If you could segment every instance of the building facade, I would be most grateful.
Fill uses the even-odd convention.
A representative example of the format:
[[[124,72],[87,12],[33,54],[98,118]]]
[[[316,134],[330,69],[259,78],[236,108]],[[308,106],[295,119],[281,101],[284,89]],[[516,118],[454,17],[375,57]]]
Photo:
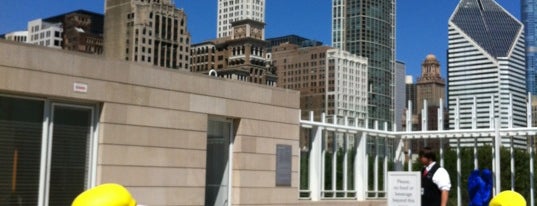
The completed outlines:
[[[103,53],[103,35],[104,15],[86,12],[79,12],[75,12],[65,15],[63,22],[62,48],[66,50],[83,52],[93,54],[99,54],[99,55]]]
[[[519,21],[493,0],[462,0],[457,7],[449,21],[448,77],[449,116],[450,128],[470,129],[474,128],[488,128],[492,117],[500,119],[502,127],[526,127],[526,76],[524,35],[523,26]],[[476,106],[476,118],[472,119],[472,111],[475,98],[476,105],[488,105],[494,101],[494,108],[487,108]],[[509,114],[509,99],[513,100],[513,112]],[[461,116],[455,116],[457,105],[460,105]],[[526,144],[521,139],[520,144]]]
[[[403,129],[403,123],[404,119],[403,117],[406,110],[407,99],[406,94],[406,66],[404,62],[398,61],[397,62],[395,72],[395,93],[394,91],[395,99],[395,107],[394,122],[396,126],[397,131],[402,131]]]
[[[48,22],[43,19],[36,19],[28,22],[28,43],[52,48],[61,49],[63,39],[62,37],[63,29],[60,22]]]
[[[193,72],[204,73],[208,74],[210,70],[216,69],[216,65],[223,65],[224,61],[223,57],[219,62],[217,59],[218,54],[216,46],[216,41],[209,41],[205,42],[191,45],[191,54],[190,71]]]
[[[232,36],[220,38],[210,41],[194,45],[191,50],[192,58],[190,71],[207,74],[214,70],[214,75],[219,77],[243,81],[272,86],[276,86],[277,80],[278,79],[267,52],[267,42],[263,40],[265,24],[254,20],[248,19],[232,22]]]
[[[534,95],[537,95],[537,0],[521,0],[521,7],[522,21],[525,26],[525,32],[526,54],[527,80],[527,91]]]
[[[326,76],[325,83],[327,89],[325,100],[325,109],[328,115],[334,115],[340,117],[346,117],[355,118],[359,126],[365,127],[366,121],[368,117],[368,100],[367,96],[368,82],[368,59],[351,53],[340,49],[332,49],[327,51],[326,57],[327,61],[325,72]]]
[[[104,38],[105,56],[111,59],[118,59],[137,62],[143,64],[187,71],[190,69],[190,34],[187,29],[187,16],[183,10],[176,8],[175,4],[170,0],[107,0],[105,8],[105,34]]]
[[[1,38],[11,41],[19,42],[24,43],[26,43],[28,38],[28,32],[26,31],[17,31],[8,33],[2,35]]]
[[[332,116],[356,118],[360,126],[365,126],[365,121],[367,117],[367,59],[353,55],[344,51],[326,46],[304,47],[295,44],[285,43],[273,48],[272,56],[273,60],[273,64],[279,77],[278,86],[283,88],[297,90],[301,91],[301,103],[302,117],[305,119],[309,118],[309,112],[313,111],[315,115],[314,119],[319,119],[322,113]]]
[[[248,19],[253,20],[264,23],[265,21],[265,0],[218,0],[217,30],[217,38],[227,37],[232,35],[232,22]],[[262,39],[265,39],[264,32],[262,35]]]
[[[369,104],[368,113],[371,127],[374,121],[387,122],[390,128],[394,117],[394,96],[395,54],[395,0],[364,1],[362,0],[333,0],[332,37],[332,45],[337,48],[344,50],[356,55],[368,58],[369,62],[368,80],[369,86],[369,95],[368,100]]]
[[[298,146],[299,128],[299,92],[223,79],[216,79],[203,75],[105,59],[99,56],[92,56],[0,40],[0,129],[0,182],[0,196],[3,202],[11,196],[21,205],[69,205],[79,193],[96,185],[112,182],[125,185],[140,205],[258,205],[300,205],[298,188],[299,152]],[[284,174],[285,180],[276,180]]]
[[[84,10],[78,10],[46,18],[33,20],[28,23],[28,39],[27,43],[49,47],[99,55],[103,53],[103,29],[104,15]]]
[[[305,119],[309,118],[309,112],[312,111],[316,114],[315,118],[319,121],[321,113],[325,112],[326,82],[326,52],[332,48],[328,46],[320,46],[303,48],[299,45],[290,43],[283,43],[272,48],[272,63],[277,72],[278,80],[278,87],[301,91],[300,103],[300,107],[302,111],[302,118]]]

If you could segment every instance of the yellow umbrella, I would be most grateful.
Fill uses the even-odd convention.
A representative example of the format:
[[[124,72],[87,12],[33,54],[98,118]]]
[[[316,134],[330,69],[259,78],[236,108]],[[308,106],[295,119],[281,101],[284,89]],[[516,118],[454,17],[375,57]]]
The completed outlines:
[[[116,184],[108,183],[110,184],[104,184],[93,188],[82,193],[76,197],[71,206],[136,206],[136,202],[127,189],[120,185]]]
[[[527,206],[526,201],[523,196],[516,192],[512,191],[506,191],[502,192],[492,199],[489,205],[490,206]]]

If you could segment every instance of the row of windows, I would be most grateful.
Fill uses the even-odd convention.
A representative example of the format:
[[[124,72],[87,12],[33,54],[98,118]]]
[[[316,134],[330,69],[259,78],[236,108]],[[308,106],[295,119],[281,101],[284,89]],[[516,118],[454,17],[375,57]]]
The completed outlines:
[[[52,31],[48,30],[50,31],[43,31],[43,32],[30,35],[30,40],[32,41],[36,41],[41,39],[50,38],[51,36]],[[54,37],[57,38],[61,38],[61,32],[59,31],[54,31]]]

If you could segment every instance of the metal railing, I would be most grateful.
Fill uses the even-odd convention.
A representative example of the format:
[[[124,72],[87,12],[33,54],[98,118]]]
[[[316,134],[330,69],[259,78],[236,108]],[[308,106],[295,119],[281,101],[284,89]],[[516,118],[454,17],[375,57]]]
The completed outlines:
[[[534,191],[534,139],[537,132],[537,128],[531,126],[531,99],[529,95],[527,105],[527,127],[519,128],[513,127],[513,117],[509,118],[508,126],[502,127],[499,118],[490,118],[489,128],[479,130],[476,123],[477,115],[475,98],[473,107],[472,118],[473,123],[471,129],[460,129],[460,106],[457,101],[455,119],[455,128],[451,130],[444,130],[443,103],[441,99],[438,114],[438,131],[428,131],[426,127],[419,131],[411,131],[411,127],[407,126],[407,131],[391,131],[379,129],[379,122],[374,122],[374,128],[359,126],[357,120],[350,118],[339,118],[335,116],[330,120],[326,115],[322,114],[319,121],[314,121],[314,113],[310,112],[309,119],[301,121],[302,132],[301,137],[308,144],[303,146],[301,154],[301,170],[307,171],[300,171],[300,198],[315,201],[330,199],[351,199],[361,201],[369,199],[385,199],[387,171],[405,171],[404,165],[407,164],[406,170],[412,171],[412,150],[405,150],[405,143],[409,140],[436,140],[440,142],[440,165],[456,164],[456,172],[455,177],[452,181],[456,186],[452,189],[456,194],[456,202],[458,206],[463,205],[462,165],[473,164],[473,169],[478,169],[480,165],[478,148],[490,147],[492,171],[494,175],[494,195],[502,191],[502,181],[507,181],[501,179],[502,168],[508,168],[501,164],[501,148],[507,145],[509,156],[510,189],[515,190],[515,155],[514,140],[527,140],[529,160],[529,168],[523,169],[529,173],[530,183],[528,201],[531,205],[535,205]],[[454,148],[456,155],[456,162],[445,162],[445,150],[444,145]],[[461,155],[464,148],[473,148],[473,162],[463,162]],[[412,125],[411,111],[407,111],[407,125]],[[422,116],[423,122],[427,124],[427,110],[425,109]],[[509,109],[512,110],[512,97]],[[490,143],[482,143],[485,139]],[[386,122],[383,128],[388,128]],[[367,119],[365,125],[368,125]]]

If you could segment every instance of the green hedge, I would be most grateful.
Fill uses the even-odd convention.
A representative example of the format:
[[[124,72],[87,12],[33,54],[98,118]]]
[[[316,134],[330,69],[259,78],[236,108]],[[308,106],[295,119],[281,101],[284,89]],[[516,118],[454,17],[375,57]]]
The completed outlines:
[[[515,149],[514,153],[515,165],[515,191],[520,193],[529,200],[530,189],[529,154],[526,150]],[[474,169],[474,148],[461,148],[461,188],[462,204],[466,206],[469,201],[468,190],[467,191],[468,180],[469,176]],[[455,148],[448,148],[444,154],[444,166],[450,175],[452,186],[450,193],[449,205],[456,205],[457,201],[457,163],[457,153]],[[501,186],[502,190],[511,190],[510,151],[508,148],[502,148],[500,152],[501,158],[501,168],[503,168],[501,172]],[[492,169],[492,157],[493,155],[491,146],[486,146],[478,148],[478,161],[479,169]],[[419,171],[422,166],[414,160],[413,165],[413,171]]]
[[[516,149],[514,152],[515,158],[515,191],[520,193],[529,201],[530,185],[529,160],[529,153],[525,150]],[[465,206],[469,201],[467,189],[468,177],[474,169],[473,148],[461,148],[461,186],[462,202]],[[444,154],[444,166],[450,175],[452,184],[452,188],[450,192],[450,198],[449,205],[456,205],[457,195],[457,171],[456,173],[457,154],[455,148],[446,148]],[[502,183],[502,190],[510,190],[511,186],[510,157],[510,150],[507,148],[501,148],[501,167],[504,168],[501,173]],[[479,169],[492,169],[492,149],[489,145],[478,149],[478,159]],[[308,189],[308,152],[301,154],[300,189]],[[327,153],[325,161],[326,179],[324,189],[332,189],[332,153]],[[349,163],[348,168],[349,177],[348,184],[349,188],[354,188],[353,181],[353,159],[355,151],[349,151]],[[374,180],[373,175],[374,161],[374,157],[369,157],[369,166],[370,176],[368,184],[370,190],[373,190]],[[338,164],[336,173],[337,177],[337,189],[342,189],[343,173],[343,168],[342,164]],[[379,190],[383,190],[383,159],[379,157]],[[417,161],[413,159],[412,164],[413,171],[420,171],[422,167]],[[336,153],[339,162],[343,162],[343,152],[340,151]],[[394,162],[389,162],[388,166],[388,170],[393,170],[394,166]],[[403,168],[407,169],[407,163]]]

